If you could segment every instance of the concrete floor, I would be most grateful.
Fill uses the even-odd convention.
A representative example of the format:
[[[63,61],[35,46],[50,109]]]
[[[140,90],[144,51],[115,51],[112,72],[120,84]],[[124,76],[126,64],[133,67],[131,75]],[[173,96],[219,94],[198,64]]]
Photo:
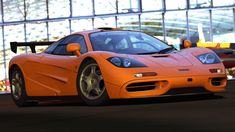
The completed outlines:
[[[113,101],[111,105],[107,106],[93,107],[85,106],[80,103],[65,102],[45,103],[34,107],[18,108],[11,99],[10,95],[0,95],[0,131],[3,132],[5,131],[10,132],[16,131],[21,132],[68,132],[72,131],[83,132],[90,131],[94,132],[103,131],[115,132],[134,131],[150,131],[173,132],[173,131],[182,132],[235,132],[235,82],[229,82],[229,84],[226,92],[212,97],[210,96],[200,96],[166,97],[146,99],[124,100],[119,100]]]

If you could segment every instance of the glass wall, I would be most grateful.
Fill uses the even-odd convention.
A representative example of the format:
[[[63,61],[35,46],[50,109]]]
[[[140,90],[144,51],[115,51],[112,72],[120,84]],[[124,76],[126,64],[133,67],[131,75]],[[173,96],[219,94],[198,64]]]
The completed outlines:
[[[162,0],[142,0],[142,9],[143,11],[147,11],[162,10],[163,9],[163,5]]]
[[[184,11],[178,11],[176,12],[166,12],[165,17],[165,24],[166,38],[166,42],[169,44],[177,45],[181,43],[181,40],[186,38],[187,37],[186,32],[187,28],[186,27],[186,12]]]
[[[8,75],[8,65],[11,58],[16,55],[15,53],[11,52],[10,47],[10,42],[23,42],[25,41],[24,30],[24,24],[20,24],[16,25],[4,26],[4,39],[5,49],[6,69],[6,75]],[[25,47],[21,47],[17,48],[17,54],[27,53],[26,52]]]
[[[161,13],[146,13],[141,15],[141,31],[142,31],[149,34],[162,40],[164,40],[163,35],[163,30],[162,15]]]
[[[140,10],[139,7],[139,0],[118,0],[118,12],[121,13],[131,13],[138,12]]]
[[[3,43],[2,32],[2,27],[0,27],[0,81],[5,79],[5,72],[6,70],[4,66],[4,49],[3,45],[2,41]]]
[[[235,4],[235,1],[233,0],[213,0],[213,6],[230,6]]]
[[[117,8],[116,7],[116,0],[95,0],[95,14],[99,15],[100,14],[109,14],[116,13]]]
[[[110,17],[104,18],[100,17],[102,18],[95,18],[94,25],[95,28],[102,27],[116,27],[115,22],[115,17]]]
[[[131,16],[121,16],[117,18],[117,27],[128,30],[139,30],[140,26],[139,19],[138,15],[133,15]]]
[[[26,24],[26,41],[29,42],[35,42],[44,41],[48,41],[47,34],[47,27],[45,22],[41,22],[39,23],[32,23]],[[36,46],[36,51],[37,53],[42,51],[48,46]],[[29,49],[28,52],[31,52]]]
[[[194,44],[196,44],[199,40],[204,42],[207,41],[211,41],[210,36],[210,19],[209,10],[193,10],[189,11],[189,18],[188,16],[189,22],[189,37],[190,41]]]
[[[233,10],[231,9],[216,9],[212,11],[212,21],[213,41],[216,42],[235,42],[234,29],[233,14]]]
[[[186,4],[187,6],[186,1],[187,0],[165,0],[166,6],[166,10],[170,10],[179,9],[177,10],[182,9],[186,9]]]
[[[19,21],[24,20],[25,16],[24,4],[24,0],[3,0],[3,6],[4,20],[5,22],[14,21]]]
[[[190,8],[197,8],[210,7],[211,5],[211,0],[190,0]]]
[[[92,6],[93,8],[92,0],[72,0],[72,15],[75,16],[88,16],[93,14],[93,10]]]
[[[166,42],[172,45],[179,45],[183,39],[190,39],[194,45],[199,42],[213,42],[217,43],[226,42],[231,42],[235,43],[235,0],[228,0],[224,1],[220,0],[0,0],[0,4],[1,8],[0,13],[0,68],[1,79],[5,79],[7,75],[8,62],[15,54],[10,51],[10,42],[15,41],[55,41],[71,33],[86,30],[91,30],[100,27],[117,27],[130,30],[137,30],[145,32]],[[30,53],[30,50],[25,51],[26,47],[18,47],[18,54],[23,53]],[[45,47],[37,47],[38,52],[42,51]]]
[[[89,30],[93,29],[92,23],[92,19],[84,19],[80,20],[72,20],[71,23],[71,31],[72,33],[80,31]]]
[[[26,19],[28,20],[39,19],[43,19],[47,18],[47,11],[46,4],[46,0],[25,0],[26,8]]]
[[[65,20],[63,21],[49,22],[49,28],[48,26],[49,34],[49,40],[51,41],[55,41],[69,34],[70,32],[69,25],[69,21],[67,20]]]
[[[48,8],[49,12],[49,17],[52,18],[65,17],[69,17],[70,15],[70,6],[69,2],[70,4],[69,0],[48,0],[48,4],[49,4]]]

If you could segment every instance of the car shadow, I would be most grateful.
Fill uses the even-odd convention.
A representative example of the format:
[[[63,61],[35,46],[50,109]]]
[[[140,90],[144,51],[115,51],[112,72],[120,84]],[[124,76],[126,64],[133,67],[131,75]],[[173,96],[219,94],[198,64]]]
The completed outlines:
[[[203,94],[201,95],[190,95],[172,96],[155,97],[147,98],[128,99],[119,99],[111,100],[108,104],[100,106],[94,106],[97,107],[116,106],[134,105],[153,104],[171,103],[182,102],[190,102],[195,101],[212,100],[221,99],[225,98],[225,97],[221,95]],[[41,102],[37,105],[34,106],[37,107],[63,107],[80,106],[88,106],[81,101],[77,100],[68,100],[64,101],[58,100],[55,101],[45,101]]]
[[[111,104],[109,104],[113,106],[118,105],[135,105],[152,104],[157,104],[168,103],[185,102],[199,101],[208,100],[212,100],[221,99],[225,98],[225,97],[221,95],[203,94],[201,95],[189,95],[173,96],[155,97],[150,98],[146,98],[130,99],[125,99],[113,100]]]

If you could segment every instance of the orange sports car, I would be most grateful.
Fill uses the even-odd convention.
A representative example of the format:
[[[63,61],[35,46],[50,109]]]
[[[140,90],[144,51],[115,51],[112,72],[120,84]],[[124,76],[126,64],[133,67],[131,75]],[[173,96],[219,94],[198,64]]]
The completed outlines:
[[[43,97],[65,97],[80,97],[82,101],[89,105],[101,105],[107,103],[110,99],[155,97],[165,95],[185,94],[212,93],[221,92],[225,89],[227,82],[224,66],[216,54],[209,49],[203,48],[189,48],[179,51],[156,38],[141,32],[109,28],[100,28],[95,30],[79,32],[67,36],[55,42],[11,42],[11,51],[17,52],[17,46],[30,46],[33,54],[21,54],[11,59],[9,66],[9,76],[11,87],[11,92],[14,102],[19,106],[24,106],[36,103]],[[35,53],[35,46],[39,45],[50,45],[43,53]]]

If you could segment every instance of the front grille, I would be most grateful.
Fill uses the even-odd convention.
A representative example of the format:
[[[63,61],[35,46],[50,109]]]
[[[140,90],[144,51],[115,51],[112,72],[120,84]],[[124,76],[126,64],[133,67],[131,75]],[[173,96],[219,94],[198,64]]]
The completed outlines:
[[[168,92],[163,95],[173,95],[188,94],[198,94],[202,93],[206,93],[210,92],[205,89],[206,88],[200,87],[189,87],[185,88],[177,88],[169,90]]]
[[[151,90],[155,89],[156,85],[155,86],[156,82],[141,82],[139,83],[135,83],[129,84],[126,88],[128,92],[132,92],[143,91]]]

